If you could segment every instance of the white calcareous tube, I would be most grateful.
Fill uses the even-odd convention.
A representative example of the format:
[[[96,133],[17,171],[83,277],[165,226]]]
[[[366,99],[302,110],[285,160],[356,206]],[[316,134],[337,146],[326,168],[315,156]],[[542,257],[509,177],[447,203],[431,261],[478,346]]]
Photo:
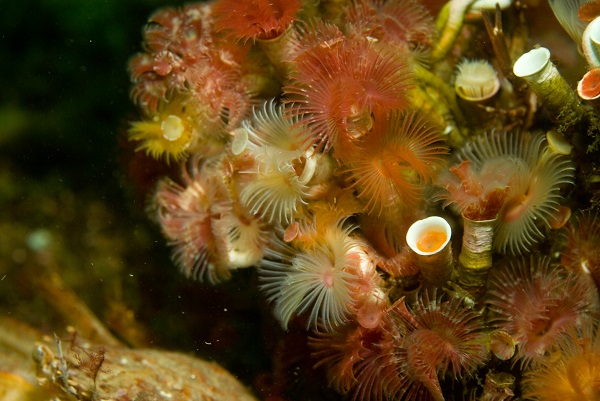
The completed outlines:
[[[516,76],[524,79],[549,111],[560,118],[560,116],[568,114],[580,116],[584,113],[576,93],[565,80],[561,75],[551,60],[551,52],[546,48],[540,47],[532,50],[522,55],[515,63],[513,67],[513,71]]]
[[[411,225],[406,235],[406,241],[411,250],[416,253],[419,267],[424,278],[431,283],[435,285],[441,285],[447,282],[450,278],[453,267],[453,261],[450,243],[452,231],[450,226],[446,220],[438,216],[432,216],[425,219],[417,221]]]

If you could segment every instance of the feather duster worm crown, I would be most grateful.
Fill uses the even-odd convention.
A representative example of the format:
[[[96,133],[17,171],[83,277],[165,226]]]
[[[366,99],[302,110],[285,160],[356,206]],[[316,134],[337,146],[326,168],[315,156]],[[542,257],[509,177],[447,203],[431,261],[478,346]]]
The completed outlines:
[[[577,275],[567,272],[564,268],[552,264],[547,257],[540,258],[533,255],[527,258],[518,259],[505,268],[494,271],[489,280],[488,301],[493,323],[513,337],[517,344],[516,358],[521,360],[521,364],[537,363],[544,354],[552,350],[563,333],[575,328],[578,324],[592,309],[594,298],[594,289],[588,281],[580,279]]]
[[[352,160],[344,165],[343,169],[347,174],[352,187],[356,189],[358,198],[363,201],[370,213],[381,215],[383,211],[400,207],[405,207],[416,204],[422,197],[421,189],[423,184],[431,182],[438,169],[444,164],[444,155],[448,152],[442,136],[435,126],[424,117],[415,112],[394,112],[388,114],[385,119],[376,121],[372,131],[357,147]]]
[[[319,149],[329,150],[332,146],[336,156],[343,157],[353,148],[355,140],[368,133],[372,126],[372,112],[383,113],[390,110],[405,108],[408,104],[407,90],[413,85],[410,72],[403,57],[389,47],[376,44],[362,38],[346,38],[342,37],[332,46],[318,46],[307,49],[294,59],[292,79],[284,88],[285,101],[289,106],[289,114],[297,117],[310,129],[305,140]]]
[[[504,132],[485,134],[466,144],[459,154],[460,159],[469,161],[474,171],[484,171],[488,164],[501,163],[505,167],[497,173],[504,176],[503,182],[508,189],[503,207],[500,209],[494,239],[494,246],[497,251],[519,254],[530,249],[544,237],[542,229],[550,227],[549,219],[558,209],[562,199],[561,192],[562,186],[574,182],[574,166],[568,158],[550,150],[543,136],[522,132],[514,133]]]

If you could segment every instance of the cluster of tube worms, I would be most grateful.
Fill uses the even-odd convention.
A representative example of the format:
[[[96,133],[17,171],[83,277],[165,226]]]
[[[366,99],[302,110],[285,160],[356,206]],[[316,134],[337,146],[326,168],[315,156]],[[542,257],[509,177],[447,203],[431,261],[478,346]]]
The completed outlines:
[[[130,140],[153,158],[182,166],[180,177],[160,177],[149,207],[173,251],[173,261],[185,276],[217,285],[242,268],[255,268],[260,289],[284,331],[298,322],[306,327],[315,368],[323,371],[331,388],[355,400],[438,400],[463,398],[483,400],[598,400],[600,341],[597,333],[598,291],[600,277],[600,220],[592,207],[589,185],[600,177],[589,160],[597,151],[600,122],[594,105],[598,64],[597,2],[549,1],[557,17],[581,47],[590,70],[576,88],[562,77],[547,49],[528,42],[526,16],[540,1],[450,0],[433,14],[429,3],[415,0],[216,0],[157,10],[144,29],[144,51],[131,58],[132,97],[144,116],[130,126]]]

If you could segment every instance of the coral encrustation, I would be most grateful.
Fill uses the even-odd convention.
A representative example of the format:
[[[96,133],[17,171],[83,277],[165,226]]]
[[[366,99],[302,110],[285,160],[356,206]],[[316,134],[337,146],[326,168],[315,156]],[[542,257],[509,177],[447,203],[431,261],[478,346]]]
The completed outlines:
[[[550,51],[542,47],[527,53],[527,19],[545,7],[538,1],[500,2],[449,0],[433,18],[429,2],[413,0],[217,0],[157,10],[143,30],[144,50],[131,58],[132,97],[143,117],[131,125],[129,139],[153,158],[180,166],[181,176],[160,176],[148,208],[173,250],[173,261],[185,276],[216,285],[231,278],[236,269],[254,268],[258,285],[282,329],[281,336],[303,324],[308,332],[305,342],[312,352],[302,357],[324,374],[331,388],[356,400],[444,400],[467,394],[470,399],[509,400],[522,388],[532,398],[545,400],[548,375],[570,375],[576,360],[589,365],[598,353],[597,331],[599,260],[597,253],[600,224],[588,193],[599,170],[590,155],[596,155],[600,122],[592,104],[583,103],[550,59]],[[580,21],[572,26],[576,40],[587,40],[580,29],[594,17],[592,4],[581,8],[588,21],[577,20],[578,5],[554,9],[561,21]],[[429,226],[407,245],[406,233],[414,222],[428,216],[440,216],[444,230]],[[597,374],[592,379],[560,384],[562,392],[593,393]],[[295,398],[282,386],[281,393],[267,396]]]

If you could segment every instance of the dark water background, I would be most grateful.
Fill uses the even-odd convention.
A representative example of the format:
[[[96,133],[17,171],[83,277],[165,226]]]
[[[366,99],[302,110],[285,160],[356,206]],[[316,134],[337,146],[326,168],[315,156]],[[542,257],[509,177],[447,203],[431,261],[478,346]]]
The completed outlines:
[[[50,268],[108,325],[114,325],[114,303],[133,313],[135,323],[127,327],[117,323],[113,332],[129,330],[139,337],[138,345],[174,349],[217,360],[247,381],[260,369],[262,350],[250,339],[256,339],[260,317],[256,315],[256,293],[248,292],[252,278],[243,274],[218,290],[185,280],[171,263],[167,246],[156,226],[149,221],[144,209],[144,189],[137,188],[128,171],[133,152],[125,139],[128,122],[137,118],[137,112],[129,97],[129,78],[126,68],[129,57],[141,49],[141,31],[149,15],[159,7],[177,2],[150,0],[48,0],[44,1],[2,1],[0,7],[0,229],[5,233],[0,235],[0,314],[24,321],[48,333],[61,333],[70,321],[50,308],[39,288]],[[40,262],[34,247],[43,247],[53,260],[49,267]],[[143,175],[146,168],[143,163],[135,168]]]

